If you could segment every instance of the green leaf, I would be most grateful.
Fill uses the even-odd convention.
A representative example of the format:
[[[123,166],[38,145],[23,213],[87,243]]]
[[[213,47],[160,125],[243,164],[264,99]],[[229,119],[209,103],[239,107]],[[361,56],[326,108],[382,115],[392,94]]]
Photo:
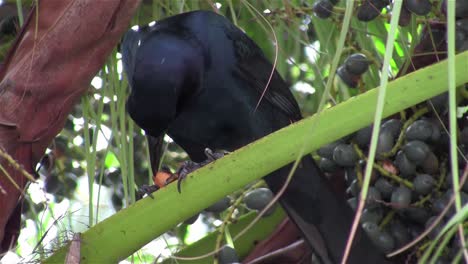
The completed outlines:
[[[105,159],[105,167],[108,168],[116,168],[120,166],[120,163],[115,154],[111,151],[109,151],[106,156]]]

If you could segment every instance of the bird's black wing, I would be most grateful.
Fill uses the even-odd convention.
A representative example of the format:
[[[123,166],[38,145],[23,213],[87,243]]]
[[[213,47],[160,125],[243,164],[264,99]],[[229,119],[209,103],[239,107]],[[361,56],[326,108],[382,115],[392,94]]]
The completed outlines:
[[[240,30],[231,25],[226,25],[226,34],[228,38],[232,40],[237,59],[237,64],[233,74],[240,79],[246,82],[259,93],[259,100],[266,100],[275,106],[287,115],[292,121],[296,121],[302,118],[301,113],[296,101],[287,84],[282,78],[265,56],[260,48]],[[269,80],[271,75],[271,80]]]

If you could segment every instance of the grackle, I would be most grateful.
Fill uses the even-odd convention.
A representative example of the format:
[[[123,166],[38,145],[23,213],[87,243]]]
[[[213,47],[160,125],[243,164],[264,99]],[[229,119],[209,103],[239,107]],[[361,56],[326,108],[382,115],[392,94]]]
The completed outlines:
[[[154,26],[141,28],[137,31],[131,30],[125,35],[121,46],[124,69],[132,89],[127,101],[127,110],[134,121],[149,135],[150,142],[160,143],[161,136],[166,133],[187,152],[192,161],[201,162],[206,159],[205,148],[232,151],[301,119],[300,109],[286,83],[274,69],[267,89],[262,98],[273,68],[261,50],[250,38],[223,16],[209,11],[194,11],[173,16],[157,22]],[[341,260],[353,218],[353,213],[343,197],[336,196],[331,190],[326,180],[311,156],[307,155],[302,160],[280,202],[289,216],[301,231],[307,242],[324,263],[337,263]],[[347,263],[385,263],[385,259],[360,228]],[[276,193],[281,189],[291,168],[290,164],[266,176],[265,180],[272,191]]]

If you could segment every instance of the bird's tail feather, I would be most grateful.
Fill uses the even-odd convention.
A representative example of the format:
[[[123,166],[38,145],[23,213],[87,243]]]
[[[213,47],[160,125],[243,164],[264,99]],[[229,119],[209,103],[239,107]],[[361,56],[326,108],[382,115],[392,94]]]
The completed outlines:
[[[311,156],[307,155],[301,161],[286,191],[280,199],[280,202],[287,213],[303,234],[306,241],[312,246],[314,251],[321,259],[323,263],[339,263],[342,257],[351,227],[354,215],[344,198],[340,198],[333,193],[328,182]],[[347,263],[385,263],[386,261],[383,254],[379,252],[366,235],[360,227],[355,238],[350,256]],[[265,179],[271,190],[275,193],[279,191],[284,183],[292,166],[286,166],[268,175]]]

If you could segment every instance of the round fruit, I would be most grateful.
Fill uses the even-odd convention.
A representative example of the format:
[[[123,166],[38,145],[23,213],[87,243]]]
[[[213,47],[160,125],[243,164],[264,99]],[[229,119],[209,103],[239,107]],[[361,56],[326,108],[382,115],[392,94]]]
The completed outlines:
[[[444,114],[447,111],[448,107],[448,93],[443,93],[439,95],[434,97],[433,97],[426,102],[428,102],[428,106],[432,111],[432,105],[434,108],[437,112],[440,115]]]
[[[350,167],[355,165],[359,158],[352,145],[346,144],[338,144],[340,145],[336,146],[333,152],[333,159],[339,166]]]
[[[433,228],[428,235],[429,238],[431,239],[435,239],[440,232],[441,232],[443,228],[442,225],[438,224]],[[432,216],[427,220],[425,224],[425,228],[427,229],[434,223],[437,218],[437,216]]]
[[[356,170],[354,167],[347,167],[349,168],[345,168],[345,179],[348,185],[350,185],[353,181],[357,179],[357,175]]]
[[[415,190],[418,194],[425,195],[430,193],[433,189],[436,183],[435,179],[430,175],[426,174],[418,174],[413,181],[413,183]]]
[[[360,147],[364,147],[368,145],[370,141],[372,133],[372,129],[373,129],[372,125],[364,128],[363,128],[356,132],[355,137],[356,142]]]
[[[393,237],[387,232],[380,232],[376,238],[377,239],[373,240],[377,247],[380,248],[381,251],[385,253],[390,253],[395,247],[395,241]]]
[[[407,178],[415,174],[416,172],[416,165],[408,159],[403,151],[399,151],[396,156],[395,160],[395,164],[398,168],[400,172],[401,175],[407,177]]]
[[[380,191],[381,195],[384,199],[390,199],[391,197],[391,195],[395,187],[394,187],[392,183],[391,183],[386,179],[381,177],[381,178],[378,179],[375,184],[375,188]]]
[[[380,192],[377,188],[373,187],[370,187],[368,190],[367,198],[366,200],[366,204],[367,208],[375,208],[380,206],[380,203],[379,203],[382,199]]]
[[[453,177],[451,172],[449,172],[446,177],[446,181],[450,188],[453,184]],[[461,186],[463,192],[468,192],[468,180],[466,180],[462,186],[462,188]],[[461,180],[463,175],[463,171],[461,170],[460,169],[459,176],[459,184],[461,184]]]
[[[377,147],[376,151],[377,155],[381,155],[383,154],[391,151],[393,147],[395,140],[391,132],[384,130],[379,134]]]
[[[357,208],[358,204],[358,199],[355,197],[353,197],[347,200],[347,201],[349,205],[352,209],[354,212]]]
[[[360,187],[358,183],[358,180],[357,179],[353,181],[350,185],[347,190],[347,194],[348,193],[355,197],[358,195],[360,191]]]
[[[468,17],[468,1],[464,0],[456,0],[455,3],[455,14],[457,18],[464,18]],[[447,14],[447,0],[444,0],[442,3],[442,12],[445,14]]]
[[[237,263],[239,262],[239,258],[235,249],[229,246],[224,246],[218,253],[218,259],[220,264],[228,264]]]
[[[366,222],[362,224],[362,227],[366,233],[367,233],[369,237],[376,237],[380,232],[378,225],[374,222]]]
[[[322,157],[319,162],[319,166],[322,171],[325,172],[330,172],[330,173],[335,171],[339,168],[337,164],[332,160],[325,158]]]
[[[464,144],[468,145],[468,126],[464,128],[463,129],[460,134],[460,141],[463,145]]]
[[[429,152],[429,153],[425,160],[421,165],[423,171],[429,174],[436,174],[439,170],[439,162],[436,156],[433,152]]]
[[[337,74],[343,82],[351,88],[356,88],[359,80],[360,78],[360,76],[351,74],[346,68],[345,66],[340,66],[337,71]]]
[[[438,142],[440,140],[441,136],[441,128],[438,124],[432,123],[432,132],[431,136],[430,141],[434,142]]]
[[[416,223],[423,225],[430,217],[431,216],[429,212],[426,208],[420,207],[409,207],[407,208],[402,210],[401,213],[404,217]]]
[[[403,151],[406,157],[415,164],[418,165],[423,163],[430,151],[430,150],[427,144],[421,141],[417,140],[407,142],[403,148]]]
[[[259,188],[251,191],[247,193],[244,199],[244,201],[247,207],[252,210],[262,210],[270,203],[274,196],[271,190],[267,188]]]
[[[399,221],[393,221],[390,227],[390,230],[391,234],[395,239],[396,244],[399,248],[400,247],[407,244],[411,239],[410,235],[407,228]]]
[[[363,54],[359,53],[355,53],[346,58],[345,62],[344,60],[344,65],[347,71],[352,74],[355,75],[361,75],[367,71],[369,66],[369,63],[366,56]]]
[[[399,136],[402,125],[402,123],[400,120],[396,119],[390,119],[386,121],[381,125],[381,132],[386,131],[390,132],[393,136],[393,137],[397,138]]]
[[[406,8],[413,13],[420,16],[424,16],[428,14],[431,10],[432,6],[430,1],[428,0],[405,0],[404,3]]]
[[[418,140],[425,141],[431,138],[432,134],[433,127],[432,123],[431,123],[426,120],[417,120],[408,127],[405,133],[406,139],[409,140]]]
[[[442,196],[432,201],[432,212],[436,214],[440,214],[445,208],[448,203],[450,198],[448,197]]]
[[[405,7],[403,6],[401,9],[399,20],[399,26],[404,27],[409,25],[411,21],[411,17],[412,15],[410,11]]]
[[[317,17],[325,19],[331,16],[333,9],[333,5],[330,1],[326,0],[320,0],[314,3],[312,10]]]
[[[377,209],[377,210],[366,208],[365,210],[364,208],[361,218],[361,223],[370,222],[379,223],[379,222],[383,217],[383,215],[382,210]]]
[[[401,208],[405,208],[410,204],[411,200],[411,190],[404,186],[400,186],[402,187],[398,187],[395,191],[394,190],[391,196],[391,202],[394,207],[398,209]]]
[[[205,211],[214,213],[218,213],[222,212],[227,209],[230,205],[231,201],[229,197],[225,197],[223,198],[209,207],[205,209]]]
[[[189,225],[190,225],[196,222],[200,214],[197,214],[184,221],[184,224]]]
[[[317,150],[317,154],[322,157],[332,160],[333,158],[333,152],[336,146],[344,142],[345,141],[339,140],[335,142],[333,142],[331,143],[324,146],[323,146]]]
[[[370,21],[374,19],[380,15],[382,8],[389,4],[387,0],[365,0],[358,8],[357,18],[361,21],[366,22]]]

